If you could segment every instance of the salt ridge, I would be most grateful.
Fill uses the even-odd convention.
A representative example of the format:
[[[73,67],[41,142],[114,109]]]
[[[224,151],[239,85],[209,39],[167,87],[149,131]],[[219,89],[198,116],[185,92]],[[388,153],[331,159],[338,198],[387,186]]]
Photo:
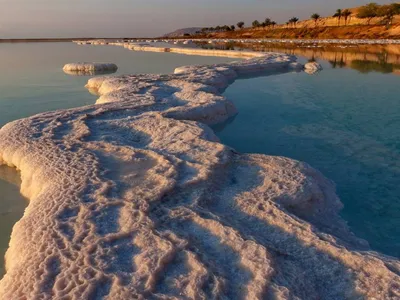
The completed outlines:
[[[282,54],[264,54],[264,56],[240,62],[209,66],[192,66],[179,68],[171,75],[137,75],[89,79],[87,87],[100,95],[97,105],[45,113],[9,123],[0,130],[0,162],[20,169],[22,179],[21,192],[31,200],[23,218],[15,225],[6,257],[7,273],[0,283],[0,299],[315,299],[396,299],[400,297],[400,264],[398,260],[369,251],[366,244],[352,235],[338,213],[342,206],[335,193],[334,185],[321,174],[306,164],[285,158],[239,153],[222,144],[207,125],[222,122],[237,113],[234,104],[220,94],[227,86],[241,76],[271,75],[301,69],[294,57]]]

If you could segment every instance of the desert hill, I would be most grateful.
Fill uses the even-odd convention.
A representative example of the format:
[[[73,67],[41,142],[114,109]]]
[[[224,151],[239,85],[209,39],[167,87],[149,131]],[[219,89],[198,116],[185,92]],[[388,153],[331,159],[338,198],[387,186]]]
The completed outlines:
[[[176,37],[183,36],[186,34],[188,34],[193,35],[197,33],[195,32],[201,31],[202,28],[200,27],[191,27],[189,28],[184,28],[176,30],[170,33],[164,35],[164,37],[171,38]]]

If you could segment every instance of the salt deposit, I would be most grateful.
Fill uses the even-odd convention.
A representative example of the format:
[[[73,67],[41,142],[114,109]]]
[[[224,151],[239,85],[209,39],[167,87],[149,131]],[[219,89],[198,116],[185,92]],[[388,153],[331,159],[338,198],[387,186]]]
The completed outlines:
[[[221,91],[241,76],[269,75],[292,71],[301,67],[292,56],[275,53],[235,63],[209,66],[192,66],[179,68],[171,75],[140,75],[94,78],[86,86],[100,95],[97,105],[45,113],[10,123],[0,130],[0,162],[20,169],[22,178],[21,192],[31,200],[24,217],[15,225],[6,257],[7,274],[0,283],[0,299],[350,299],[398,299],[400,295],[400,264],[398,260],[369,251],[365,242],[354,237],[338,214],[342,206],[335,193],[334,185],[321,174],[306,164],[285,158],[262,155],[241,154],[221,144],[208,125],[226,120],[237,112],[233,103],[221,95]]]
[[[362,45],[383,45],[394,44],[392,45],[400,44],[400,39],[271,39],[268,38],[264,39],[257,40],[253,39],[248,39],[232,40],[228,42],[236,41],[242,43],[255,43],[255,42],[271,44],[282,43],[288,43],[298,45],[320,45],[339,44],[349,46]],[[112,40],[78,40],[74,42],[81,45],[83,44],[104,45],[110,42],[115,42]],[[203,42],[211,44],[216,44],[221,43],[227,41],[224,39],[190,39],[194,42]],[[176,39],[174,40],[166,40],[166,42],[182,42],[188,39]],[[148,43],[152,42],[151,40],[147,40]]]
[[[83,62],[81,63],[71,63],[67,64],[63,67],[63,71],[68,74],[73,75],[92,75],[98,73],[107,73],[112,72],[110,73],[117,71],[118,67],[114,64],[110,63],[95,63]]]
[[[309,74],[314,74],[322,70],[322,66],[319,63],[315,62],[309,62],[305,64],[304,67],[305,72]]]

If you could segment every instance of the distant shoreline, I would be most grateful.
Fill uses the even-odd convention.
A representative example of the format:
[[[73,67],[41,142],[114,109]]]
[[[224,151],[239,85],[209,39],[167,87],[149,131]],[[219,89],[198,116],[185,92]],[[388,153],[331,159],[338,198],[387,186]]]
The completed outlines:
[[[32,38],[28,39],[0,39],[0,43],[24,43],[33,42],[31,43],[38,42],[71,42],[76,39],[70,38]],[[84,38],[87,39],[93,39],[91,38]]]
[[[101,40],[109,42],[116,41],[131,41],[150,40],[154,41],[177,40],[191,40],[195,41],[216,40],[224,40],[239,41],[244,39],[240,37],[229,37],[231,38],[215,37],[202,38],[191,36],[193,37],[176,37],[168,38],[164,37],[150,38],[131,38],[127,37],[113,38],[96,38],[92,37],[82,38],[49,38],[5,39],[0,39],[0,43],[34,43],[57,42],[89,41]],[[400,39],[373,39],[341,38],[334,39],[316,38],[268,38],[246,37],[245,40],[249,42],[253,40],[257,42],[261,40],[265,42],[269,41],[279,43],[295,42],[306,43],[321,43],[328,44],[332,43],[337,44],[389,44],[400,44]]]
[[[122,40],[126,39],[133,40],[140,39],[138,38],[129,38],[125,37],[113,38],[83,37],[78,37],[74,38],[16,38],[4,39],[0,39],[0,43],[25,43],[46,42],[71,42],[77,40]],[[152,39],[157,39],[155,38],[149,38]]]

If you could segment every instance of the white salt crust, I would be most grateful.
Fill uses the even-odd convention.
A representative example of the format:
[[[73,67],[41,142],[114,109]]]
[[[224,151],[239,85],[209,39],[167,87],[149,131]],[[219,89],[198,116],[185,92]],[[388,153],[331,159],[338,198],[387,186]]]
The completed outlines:
[[[67,64],[63,67],[63,71],[68,74],[71,75],[94,75],[104,73],[109,73],[116,72],[118,69],[117,65],[116,65],[112,63],[95,63],[84,62],[80,63],[71,63]]]
[[[0,130],[0,162],[20,169],[22,178],[21,192],[31,200],[23,218],[15,225],[6,257],[7,273],[0,283],[0,299],[336,299],[400,299],[400,265],[398,260],[369,251],[365,242],[354,237],[337,214],[342,206],[335,193],[334,185],[320,173],[304,163],[281,157],[238,153],[222,144],[207,125],[222,122],[237,113],[234,104],[220,94],[236,78],[289,72],[303,67],[296,63],[294,57],[282,54],[269,54],[261,57],[235,63],[209,66],[192,66],[179,68],[172,75],[138,75],[89,79],[87,87],[100,95],[97,105],[45,113],[10,123]]]

